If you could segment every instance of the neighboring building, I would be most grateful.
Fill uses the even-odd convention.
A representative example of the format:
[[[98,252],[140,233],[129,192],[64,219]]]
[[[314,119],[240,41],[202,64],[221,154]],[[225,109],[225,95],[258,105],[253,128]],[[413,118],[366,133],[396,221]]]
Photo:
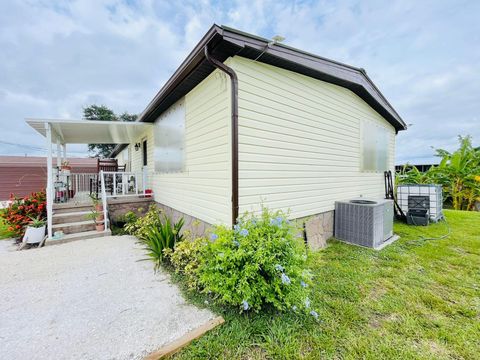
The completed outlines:
[[[384,170],[395,170],[395,135],[407,126],[363,70],[320,57],[229,28],[214,25],[167,82],[139,117],[139,122],[155,123],[131,143],[117,146],[112,154],[133,173],[148,169],[148,184],[153,189],[155,201],[176,215],[200,220],[205,224],[232,224],[243,211],[259,211],[262,204],[272,209],[288,210],[292,219],[314,217],[307,224],[307,234],[318,243],[333,235],[334,201],[358,197],[384,198]]]
[[[46,157],[20,156],[0,156],[0,201],[4,201],[9,199],[11,193],[22,197],[33,192],[37,192],[45,189],[47,181],[47,161]],[[97,159],[89,158],[68,158],[73,173],[95,173],[97,170]]]

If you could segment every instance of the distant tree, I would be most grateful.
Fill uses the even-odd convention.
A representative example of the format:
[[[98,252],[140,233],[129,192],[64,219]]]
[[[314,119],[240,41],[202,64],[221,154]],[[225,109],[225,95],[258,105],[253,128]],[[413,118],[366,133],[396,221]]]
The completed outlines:
[[[118,119],[121,121],[136,121],[138,116],[135,114],[130,114],[126,112],[125,112],[118,116]]]
[[[83,109],[83,117],[87,120],[114,121],[134,121],[138,118],[136,114],[129,114],[127,111],[118,116],[110,109],[104,105],[97,105],[93,104]],[[89,153],[94,157],[107,158],[113,149],[115,148],[116,144],[89,144],[88,149]]]
[[[97,105],[93,104],[83,109],[83,114],[85,119],[90,120],[116,121],[118,119],[114,112],[110,109],[104,105]]]

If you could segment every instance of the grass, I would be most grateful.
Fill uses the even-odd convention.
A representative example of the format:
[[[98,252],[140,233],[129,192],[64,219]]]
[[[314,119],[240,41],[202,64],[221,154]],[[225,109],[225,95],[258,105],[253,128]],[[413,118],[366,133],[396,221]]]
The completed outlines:
[[[1,217],[0,219],[0,240],[3,239],[14,237],[14,235],[12,232],[8,231],[8,226]]]
[[[395,224],[395,232],[401,236],[400,240],[379,252],[346,244],[333,240],[325,250],[311,254],[309,261],[315,275],[314,303],[322,321],[317,322],[290,314],[271,313],[242,315],[232,310],[212,309],[225,317],[226,323],[207,334],[176,355],[175,359],[353,359],[480,359],[480,213],[445,211],[451,230],[450,237],[440,240],[421,240],[421,237],[437,237],[448,232],[445,223],[434,224],[427,227],[414,227],[399,223]],[[203,302],[201,297],[189,295],[193,302]]]

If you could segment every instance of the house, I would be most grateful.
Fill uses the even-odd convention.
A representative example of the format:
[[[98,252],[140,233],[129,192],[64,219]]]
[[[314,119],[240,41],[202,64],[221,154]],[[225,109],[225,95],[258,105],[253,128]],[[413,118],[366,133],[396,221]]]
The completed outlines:
[[[292,219],[310,218],[307,227],[311,238],[321,242],[333,235],[333,213],[335,201],[355,197],[383,198],[384,194],[384,170],[394,170],[395,148],[395,135],[406,128],[405,123],[369,78],[365,70],[340,63],[230,28],[214,25],[206,34],[141,114],[138,121],[155,125],[131,143],[118,145],[111,155],[129,162],[132,171],[139,171],[146,166],[156,202],[178,216],[200,220],[205,225],[218,223],[233,224],[243,211],[258,211],[262,204],[272,209],[289,210]]]
[[[384,198],[384,170],[394,170],[395,135],[406,128],[405,123],[362,69],[343,64],[227,27],[213,25],[140,115],[136,123],[28,119],[28,123],[48,140],[50,167],[52,163],[52,142],[57,142],[57,157],[66,143],[118,143],[111,155],[126,166],[129,173],[101,172],[102,194],[106,219],[110,199],[128,196],[142,197],[148,189],[153,190],[153,200],[175,218],[184,216],[187,226],[200,223],[201,232],[211,224],[235,224],[238,215],[246,211],[259,211],[262,204],[272,209],[289,210],[291,219],[304,219],[308,241],[315,248],[333,234],[334,201],[357,197]],[[104,185],[107,181],[113,184],[110,194]],[[52,190],[54,176],[52,171],[49,182]],[[49,219],[54,215],[50,207]]]

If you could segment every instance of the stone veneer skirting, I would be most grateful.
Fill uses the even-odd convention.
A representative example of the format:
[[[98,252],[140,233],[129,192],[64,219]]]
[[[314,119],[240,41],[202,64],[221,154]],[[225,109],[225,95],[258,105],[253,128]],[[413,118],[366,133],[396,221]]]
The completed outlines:
[[[193,238],[203,236],[212,225],[190,215],[185,214],[177,210],[157,202],[155,204],[161,209],[162,209],[172,222],[177,222],[180,218],[184,217],[184,222],[183,231],[189,231]]]
[[[127,197],[123,198],[109,198],[107,202],[108,202],[108,210],[110,217],[113,221],[121,221],[123,217],[127,212],[132,211],[139,216],[143,216],[147,212],[149,207],[153,202],[153,198],[144,198]]]
[[[324,248],[326,245],[326,240],[334,236],[334,210],[322,213],[299,219],[296,220],[305,223],[304,229],[305,228],[306,239],[309,246],[312,250],[316,250]]]
[[[109,200],[109,209],[112,219],[119,219],[129,211],[133,211],[139,216],[144,215],[150,205],[154,203],[170,218],[172,222],[176,222],[183,217],[185,222],[183,229],[190,232],[193,237],[203,236],[212,225],[187,214],[181,212],[168,206],[155,202],[150,198],[143,198],[141,199],[115,199]],[[323,249],[326,245],[326,240],[334,236],[334,210],[302,218],[295,219],[300,226],[304,225],[305,234],[300,234],[300,236],[306,235],[306,239],[309,246],[312,250]]]

